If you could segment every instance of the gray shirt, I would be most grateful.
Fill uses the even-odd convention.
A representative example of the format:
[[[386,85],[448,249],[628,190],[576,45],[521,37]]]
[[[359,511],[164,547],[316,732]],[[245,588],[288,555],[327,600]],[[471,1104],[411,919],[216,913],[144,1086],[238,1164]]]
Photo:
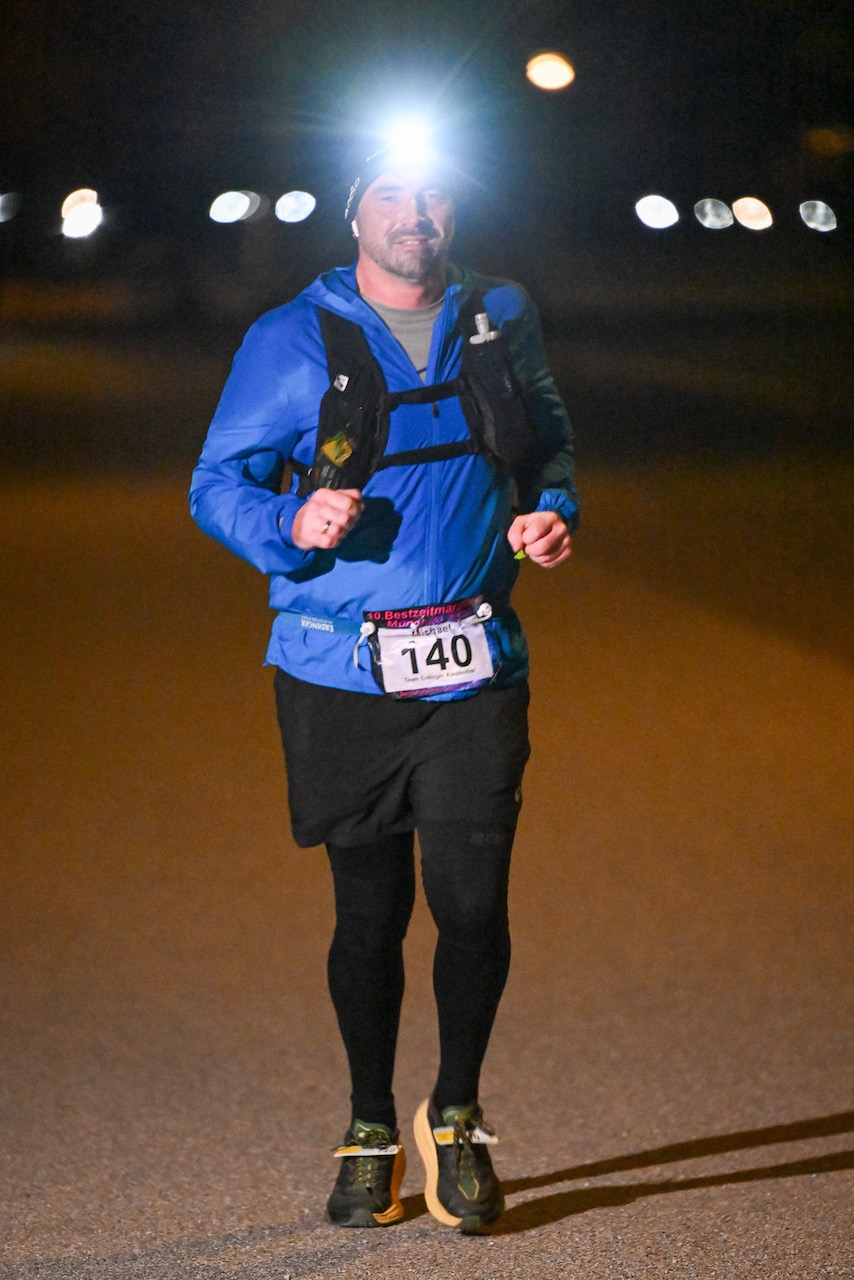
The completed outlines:
[[[418,372],[420,379],[424,383],[431,346],[433,327],[443,305],[443,298],[427,307],[414,309],[401,309],[388,307],[372,300],[365,299],[369,304],[385,322],[394,336],[404,349]]]

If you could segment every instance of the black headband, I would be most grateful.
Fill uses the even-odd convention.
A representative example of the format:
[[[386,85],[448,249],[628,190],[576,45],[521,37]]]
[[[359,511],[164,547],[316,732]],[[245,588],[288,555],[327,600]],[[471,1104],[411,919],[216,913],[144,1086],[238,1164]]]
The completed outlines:
[[[376,145],[367,156],[363,151],[351,157],[351,162],[345,173],[349,186],[344,211],[345,221],[351,221],[354,217],[360,201],[365,192],[380,175],[387,170],[398,170],[401,166],[401,157],[399,148],[386,142]],[[444,180],[450,181],[453,177],[454,172],[452,163],[446,155],[431,151],[427,167],[441,174]],[[408,163],[404,158],[403,167],[408,167]]]
[[[392,147],[384,145],[352,166],[350,172],[355,168],[355,175],[350,184],[344,211],[345,222],[351,220],[354,216],[360,200],[365,191],[383,171],[392,152]]]

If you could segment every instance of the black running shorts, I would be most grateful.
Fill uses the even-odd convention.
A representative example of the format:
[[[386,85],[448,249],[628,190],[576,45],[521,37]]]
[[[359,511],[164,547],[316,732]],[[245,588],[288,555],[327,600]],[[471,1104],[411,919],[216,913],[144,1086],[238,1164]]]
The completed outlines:
[[[522,777],[529,754],[527,715],[529,696],[527,682],[504,689],[486,689],[461,700],[440,702],[357,693],[303,682],[276,668],[274,681],[279,724],[285,755],[293,837],[300,847],[326,843],[348,846],[370,843],[385,835],[411,830],[423,822],[449,821],[515,825],[520,803]]]

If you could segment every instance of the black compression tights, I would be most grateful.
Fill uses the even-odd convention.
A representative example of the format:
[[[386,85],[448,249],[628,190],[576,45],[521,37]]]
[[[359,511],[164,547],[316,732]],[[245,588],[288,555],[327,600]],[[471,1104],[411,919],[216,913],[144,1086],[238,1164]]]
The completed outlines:
[[[476,1101],[481,1066],[509,968],[510,942],[507,914],[507,890],[513,828],[448,822],[419,826],[424,892],[439,933],[434,961],[434,989],[439,1018],[440,1064],[434,1095],[439,1108]],[[329,987],[351,1068],[353,1116],[396,1126],[392,1081],[404,979],[402,945],[414,902],[415,882],[412,834],[404,834],[359,847],[327,846],[335,887],[336,926],[328,961]]]

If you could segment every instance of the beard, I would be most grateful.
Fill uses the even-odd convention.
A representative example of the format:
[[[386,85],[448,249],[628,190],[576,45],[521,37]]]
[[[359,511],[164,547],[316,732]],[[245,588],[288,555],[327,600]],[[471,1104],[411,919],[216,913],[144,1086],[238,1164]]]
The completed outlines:
[[[432,228],[428,231],[420,228],[399,231],[374,241],[361,241],[363,250],[381,269],[401,279],[420,284],[427,280],[437,265],[443,262],[447,256],[450,238],[442,235]],[[412,236],[418,238],[407,243]]]

